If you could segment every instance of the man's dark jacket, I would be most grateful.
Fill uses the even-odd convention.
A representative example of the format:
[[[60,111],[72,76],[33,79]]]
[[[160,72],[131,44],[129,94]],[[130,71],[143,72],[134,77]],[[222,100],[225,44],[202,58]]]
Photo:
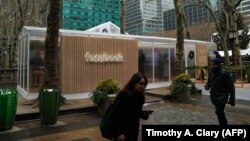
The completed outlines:
[[[226,104],[228,101],[228,96],[229,98],[229,102],[234,102],[235,100],[235,89],[233,80],[229,72],[226,71],[221,68],[220,69],[215,71],[211,71],[209,74],[208,80],[206,86],[207,84],[208,88],[211,88],[210,93],[210,97],[213,104]]]

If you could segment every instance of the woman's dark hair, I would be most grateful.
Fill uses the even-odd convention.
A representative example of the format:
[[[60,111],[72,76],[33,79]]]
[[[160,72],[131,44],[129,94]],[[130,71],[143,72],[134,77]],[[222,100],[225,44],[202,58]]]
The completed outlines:
[[[148,83],[148,81],[145,75],[139,72],[138,72],[134,74],[125,86],[124,88],[129,90],[133,90],[136,83],[140,82],[142,78],[145,80],[145,89]]]

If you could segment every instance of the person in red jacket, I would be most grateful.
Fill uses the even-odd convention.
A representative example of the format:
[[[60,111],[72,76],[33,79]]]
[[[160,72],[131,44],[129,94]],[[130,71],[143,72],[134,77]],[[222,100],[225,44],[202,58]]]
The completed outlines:
[[[137,72],[139,73],[135,73],[125,86],[119,93],[117,97],[114,102],[114,113],[111,119],[114,135],[113,141],[137,141],[139,130],[139,125],[140,118],[145,120],[149,118],[149,115],[154,111],[150,110],[142,110],[145,100],[144,91],[147,85],[148,81],[144,74]]]

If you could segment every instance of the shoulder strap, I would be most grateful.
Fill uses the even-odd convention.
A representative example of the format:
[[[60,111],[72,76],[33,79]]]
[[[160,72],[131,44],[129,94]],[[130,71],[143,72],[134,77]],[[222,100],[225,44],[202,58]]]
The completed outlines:
[[[110,120],[110,118],[113,114],[114,109],[113,106],[114,108],[113,103],[111,103],[108,108],[106,112],[104,114],[101,121],[101,125],[105,123],[102,123],[107,121],[105,120]]]

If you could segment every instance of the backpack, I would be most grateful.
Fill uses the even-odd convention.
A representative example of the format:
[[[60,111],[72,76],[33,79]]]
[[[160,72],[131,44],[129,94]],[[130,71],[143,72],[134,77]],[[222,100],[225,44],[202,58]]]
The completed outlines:
[[[113,104],[110,104],[107,110],[104,114],[101,120],[100,126],[100,130],[103,137],[107,139],[112,140],[112,139],[114,136],[114,134],[111,123],[111,118],[114,112],[114,108]]]

